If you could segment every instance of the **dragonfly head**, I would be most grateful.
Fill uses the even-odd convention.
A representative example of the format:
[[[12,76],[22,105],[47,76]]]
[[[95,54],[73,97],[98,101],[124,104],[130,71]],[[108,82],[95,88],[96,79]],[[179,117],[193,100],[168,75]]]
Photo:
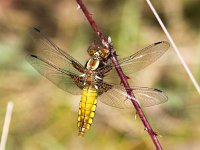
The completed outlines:
[[[109,58],[109,54],[110,54],[108,49],[97,45],[93,42],[89,47],[87,51],[90,56],[93,57],[95,53],[97,53],[98,51],[99,57],[100,58],[104,61],[105,61]]]
[[[99,60],[100,59],[99,54],[100,56],[99,52],[95,52],[93,56],[94,61],[95,60]]]

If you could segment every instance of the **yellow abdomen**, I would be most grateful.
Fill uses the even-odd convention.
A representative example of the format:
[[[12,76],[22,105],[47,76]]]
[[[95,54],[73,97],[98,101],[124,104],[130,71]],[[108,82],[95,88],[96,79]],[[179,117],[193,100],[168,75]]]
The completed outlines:
[[[79,135],[82,136],[85,134],[86,130],[88,130],[90,127],[93,121],[94,116],[96,108],[97,100],[97,92],[94,86],[86,86],[88,87],[84,87],[82,91],[82,95],[79,108],[78,119],[78,123]]]

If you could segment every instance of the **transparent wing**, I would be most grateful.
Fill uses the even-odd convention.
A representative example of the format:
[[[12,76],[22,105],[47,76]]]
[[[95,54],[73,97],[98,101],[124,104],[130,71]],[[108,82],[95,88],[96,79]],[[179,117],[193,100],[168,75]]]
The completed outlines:
[[[144,68],[154,62],[159,58],[168,50],[169,46],[170,46],[168,42],[164,41],[162,41],[153,44],[145,48],[130,56],[119,60],[119,63],[123,70],[126,75],[136,72]]]
[[[34,46],[36,46],[34,50],[31,50],[31,53],[34,55],[44,59],[50,62],[56,66],[66,71],[73,72],[71,73],[79,74],[84,72],[84,68],[82,64],[79,63],[79,62],[64,51],[58,47],[42,33],[39,29],[33,28],[30,32]]]
[[[82,78],[70,72],[64,70],[56,66],[47,60],[44,59],[34,55],[28,55],[27,58],[28,62],[42,75],[44,76],[60,88],[63,89],[63,90],[75,95],[80,94],[81,94],[81,90],[83,87],[83,82]]]
[[[105,104],[110,106],[119,108],[123,109],[125,108],[132,109],[133,107],[133,105],[130,99],[128,99],[128,95],[127,95],[126,91],[123,86],[118,85],[114,85],[111,89],[99,96],[98,99]],[[162,91],[156,89],[143,87],[131,87],[135,96],[135,97],[140,105],[142,106],[140,107],[147,107],[160,104],[166,102],[168,98],[167,97]]]
[[[82,80],[79,76],[80,74],[84,72],[84,67],[76,60],[64,51],[62,50],[58,47],[42,33],[41,33],[39,29],[33,28],[30,32],[34,46],[36,46],[35,50],[31,50],[31,54],[26,57],[28,62],[41,74],[51,81],[60,88],[72,94],[81,94],[81,89],[83,86]]]
[[[145,48],[130,56],[119,60],[119,64],[121,67],[125,75],[129,75],[142,69],[146,67],[157,60],[159,58],[168,50],[169,46],[170,46],[168,42],[164,41],[162,41],[153,44]],[[114,67],[115,66],[112,66],[112,70],[105,76],[104,80],[105,82],[109,82],[113,80],[113,78],[114,76],[116,81],[118,75]],[[118,80],[120,81],[119,78]]]

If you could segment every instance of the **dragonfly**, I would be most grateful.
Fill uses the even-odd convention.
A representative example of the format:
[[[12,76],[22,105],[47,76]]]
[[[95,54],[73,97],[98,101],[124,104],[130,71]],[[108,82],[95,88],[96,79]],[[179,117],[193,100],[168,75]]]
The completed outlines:
[[[97,106],[97,101],[100,101],[105,104],[114,107],[124,109],[130,109],[134,107],[126,92],[125,88],[121,85],[120,80],[118,76],[112,61],[106,63],[105,59],[109,59],[109,57],[103,52],[103,48],[94,44],[89,47],[87,51],[90,57],[88,61],[83,65],[77,60],[70,55],[65,51],[60,48],[55,44],[44,34],[37,28],[33,28],[31,31],[31,37],[33,37],[33,40],[37,42],[35,50],[33,50],[26,56],[27,60],[38,72],[49,80],[57,86],[63,90],[74,95],[81,95],[78,114],[78,135],[84,136],[86,132],[90,127],[93,121],[93,120]],[[119,60],[119,64],[122,68],[125,75],[129,75],[138,71],[146,67],[154,62],[159,58],[167,51],[169,47],[169,43],[165,41],[161,41],[153,44],[141,50],[130,56],[120,59]],[[137,101],[141,107],[147,107],[160,104],[166,102],[168,98],[166,94],[162,91],[157,89],[145,87],[139,87],[130,85],[130,87]]]

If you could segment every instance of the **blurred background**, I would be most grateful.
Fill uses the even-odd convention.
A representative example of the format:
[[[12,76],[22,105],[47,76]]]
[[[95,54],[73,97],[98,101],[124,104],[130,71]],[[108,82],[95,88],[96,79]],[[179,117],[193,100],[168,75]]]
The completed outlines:
[[[78,105],[80,100],[80,96],[74,96],[61,90],[39,74],[29,65],[25,59],[26,54],[30,48],[28,36],[28,29],[31,27],[37,27],[41,30],[60,47],[84,64],[88,57],[86,51],[88,47],[94,40],[98,41],[98,38],[92,30],[81,10],[77,10],[77,5],[75,1],[59,0],[40,1],[32,0],[0,0],[0,134],[3,125],[7,102],[11,100],[15,103],[7,145],[7,150],[86,150],[119,150],[123,149],[128,150],[149,150],[155,148],[149,136],[145,131],[140,119],[134,119],[135,114],[135,110],[123,110],[109,107],[99,102],[94,121],[92,127],[86,134],[84,138],[78,137],[77,123]],[[196,150],[200,148],[200,98],[191,81],[179,61],[173,49],[171,47],[156,63],[133,75],[135,85],[141,86],[158,88],[166,92],[168,96],[168,102],[163,104],[143,109],[150,123],[155,131],[162,135],[159,139],[164,149],[177,150]],[[128,56],[149,45],[156,42],[167,39],[145,1],[137,0],[126,0],[122,1],[116,0],[85,0],[85,2],[103,33],[107,36],[111,36],[118,54],[120,58]],[[189,67],[200,84],[200,8],[200,1],[196,0],[178,0],[174,1],[152,0],[155,7],[175,41]]]

